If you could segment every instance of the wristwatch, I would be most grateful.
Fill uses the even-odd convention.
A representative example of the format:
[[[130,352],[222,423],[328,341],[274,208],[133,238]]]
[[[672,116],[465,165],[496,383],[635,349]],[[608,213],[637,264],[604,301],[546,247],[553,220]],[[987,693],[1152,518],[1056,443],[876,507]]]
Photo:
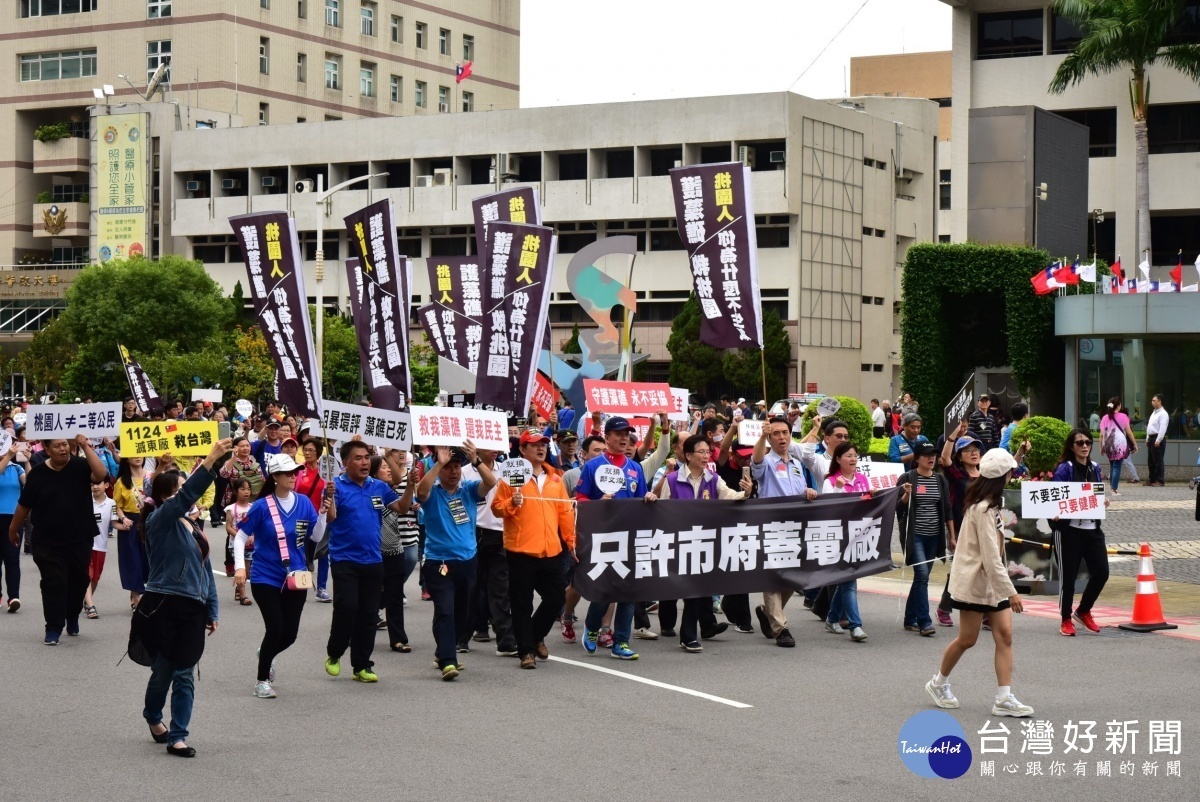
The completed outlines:
[[[482,461],[481,458],[477,457],[472,463],[475,468],[479,467]]]

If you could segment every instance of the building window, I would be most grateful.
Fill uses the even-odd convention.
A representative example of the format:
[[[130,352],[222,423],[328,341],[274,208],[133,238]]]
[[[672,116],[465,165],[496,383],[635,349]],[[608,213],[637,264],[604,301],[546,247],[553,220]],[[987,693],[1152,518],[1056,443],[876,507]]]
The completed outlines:
[[[1053,14],[1051,21],[1051,54],[1064,54],[1069,52],[1078,44],[1082,37],[1082,31],[1067,19],[1057,14]]]
[[[171,50],[172,46],[169,40],[147,42],[147,84],[160,65],[167,65],[168,69],[164,72],[163,81],[169,81],[170,77],[169,66],[171,58]]]
[[[1184,104],[1151,105],[1148,112],[1149,154],[1184,153],[1200,151],[1200,103],[1188,103]],[[1164,264],[1162,261],[1154,264]]]
[[[340,69],[341,57],[336,55],[326,54],[325,63],[325,89],[340,90]]]
[[[438,93],[438,108],[439,112],[444,113],[449,112],[449,95],[450,91],[448,87],[444,86],[439,86]]]
[[[418,21],[415,26],[416,36],[416,47],[419,49],[427,49],[427,24]]]
[[[951,209],[951,170],[947,169],[939,170],[939,210],[947,210]]]
[[[297,0],[297,12],[298,18],[303,19],[307,18],[307,0]]]
[[[390,78],[390,101],[393,103],[398,103],[402,102],[402,86],[401,77],[393,74]]]
[[[148,0],[147,5],[147,18],[160,18],[172,16],[172,0]]]
[[[307,55],[304,53],[298,53],[296,66],[297,70],[297,81],[300,83],[306,83],[307,79]]]
[[[1053,113],[1089,127],[1089,157],[1116,157],[1117,143],[1117,109],[1113,107],[1067,111],[1057,111]]]
[[[947,234],[938,235],[938,242],[942,244],[947,244],[951,243],[951,235]]]
[[[258,120],[260,125],[269,125],[269,103],[259,103]]]
[[[21,82],[32,81],[47,81],[92,76],[96,75],[96,49],[91,49],[20,55],[20,78]]]
[[[375,6],[371,3],[363,3],[360,12],[360,34],[368,36],[375,36]]]
[[[374,82],[374,69],[375,65],[363,62],[361,66],[360,71],[360,95],[363,97],[375,97]]]
[[[439,53],[442,55],[450,55],[450,47],[451,33],[449,29],[440,28],[439,31]]]
[[[21,14],[22,18],[91,12],[96,10],[96,0],[21,0]]]
[[[1038,9],[978,15],[976,58],[981,59],[1032,56],[1042,56],[1044,43],[1043,10]]]
[[[270,10],[270,0],[260,0],[260,8]]]
[[[414,86],[414,102],[416,107],[425,109],[426,105],[427,84],[423,81],[415,81]]]
[[[270,39],[267,37],[260,37],[259,42],[259,68],[260,74],[267,75],[270,73],[269,65],[270,53]]]
[[[474,109],[474,104],[473,93],[464,91],[461,98],[462,102],[462,112],[472,112]]]
[[[474,48],[475,44],[473,35],[467,35],[463,34],[463,61],[474,61]]]
[[[340,27],[340,0],[325,0],[325,21],[326,25],[334,27]]]
[[[402,43],[403,18],[393,14],[390,19],[390,38],[393,43]]]
[[[1200,43],[1200,0],[1186,0],[1181,11],[1179,22],[1167,38],[1167,44],[1193,44]]]

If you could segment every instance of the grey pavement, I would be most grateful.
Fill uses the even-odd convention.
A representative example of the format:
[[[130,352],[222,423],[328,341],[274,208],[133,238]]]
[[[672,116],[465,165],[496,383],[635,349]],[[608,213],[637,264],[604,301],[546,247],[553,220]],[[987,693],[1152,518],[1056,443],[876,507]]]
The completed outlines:
[[[899,728],[914,713],[934,708],[923,689],[953,631],[942,629],[930,640],[902,630],[898,598],[865,592],[859,595],[869,641],[862,645],[829,633],[795,599],[787,605],[799,648],[779,649],[760,635],[726,634],[694,656],[666,640],[636,642],[643,659],[627,664],[561,643],[556,627],[548,642],[552,655],[752,705],[743,709],[557,661],[527,672],[483,646],[462,657],[467,669],[456,683],[442,683],[432,665],[431,608],[410,584],[407,628],[415,651],[396,655],[378,637],[376,686],[326,677],[322,664],[331,606],[308,603],[297,644],[279,658],[278,700],[253,699],[255,649],[263,628],[257,607],[233,607],[228,580],[221,578],[222,622],[201,663],[191,739],[200,756],[190,761],[167,756],[150,738],[140,714],[148,670],[121,659],[129,625],[127,595],[119,587],[114,556],[97,595],[101,619],[82,622],[83,634],[54,648],[42,645],[36,568],[24,558],[24,607],[18,615],[0,615],[0,664],[6,691],[0,717],[5,747],[0,763],[0,797],[17,800],[70,799],[352,798],[369,799],[768,799],[801,797],[870,800],[946,799],[953,792],[979,799],[1039,798],[1173,800],[1193,796],[1200,770],[1200,696],[1192,689],[1197,642],[1160,635],[1061,638],[1053,619],[1027,614],[1016,619],[1014,692],[1054,726],[1052,756],[1021,755],[1021,724],[1011,719],[1008,755],[979,755],[980,730],[988,720],[995,687],[990,640],[982,639],[951,677],[963,708],[953,712],[976,755],[969,774],[948,784],[911,775],[896,755]],[[1052,760],[1063,761],[1071,774],[1078,756],[1066,755],[1061,733],[1068,720],[1095,720],[1099,735],[1083,778],[1050,776]],[[1181,755],[1148,755],[1151,719],[1182,722]],[[1139,721],[1134,756],[1105,753],[1107,721]],[[980,758],[996,760],[996,778],[980,777]],[[1096,777],[1096,760],[1110,760],[1113,777]],[[1120,761],[1133,759],[1137,777],[1120,777]],[[1182,778],[1167,777],[1167,760],[1178,760]],[[1039,761],[1043,776],[1026,776],[1031,761]],[[1148,761],[1156,762],[1158,777],[1142,776]]]

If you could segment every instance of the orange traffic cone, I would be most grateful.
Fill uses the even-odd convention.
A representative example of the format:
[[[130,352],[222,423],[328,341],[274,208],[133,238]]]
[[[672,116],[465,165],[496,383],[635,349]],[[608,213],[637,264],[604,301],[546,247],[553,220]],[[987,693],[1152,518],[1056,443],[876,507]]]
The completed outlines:
[[[1165,622],[1152,563],[1150,547],[1149,543],[1141,543],[1139,550],[1139,567],[1131,623],[1118,625],[1120,629],[1141,632],[1149,632],[1158,630],[1177,629],[1177,625],[1171,624]]]

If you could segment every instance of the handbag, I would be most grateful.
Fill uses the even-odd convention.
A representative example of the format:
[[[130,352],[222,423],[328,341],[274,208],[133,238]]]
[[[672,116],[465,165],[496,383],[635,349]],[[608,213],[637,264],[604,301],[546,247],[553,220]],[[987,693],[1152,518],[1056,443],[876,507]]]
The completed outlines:
[[[287,573],[285,584],[286,590],[306,590],[313,587],[312,573],[306,570],[290,571],[290,554],[288,547],[286,533],[281,520],[274,495],[268,495],[265,500],[276,532],[283,566]]]

